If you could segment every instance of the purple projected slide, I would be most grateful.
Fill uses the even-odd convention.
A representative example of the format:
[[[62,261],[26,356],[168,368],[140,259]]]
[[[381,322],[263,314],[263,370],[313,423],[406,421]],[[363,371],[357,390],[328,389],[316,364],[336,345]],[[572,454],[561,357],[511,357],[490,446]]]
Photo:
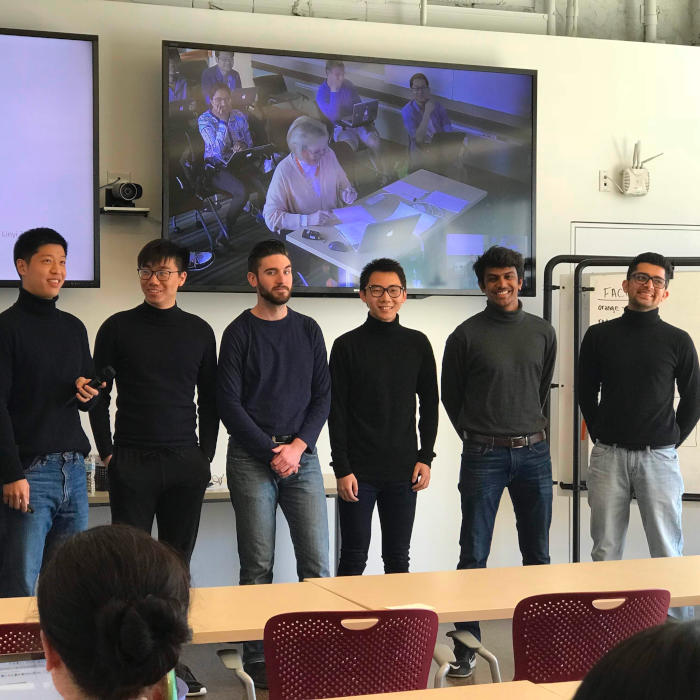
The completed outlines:
[[[0,141],[4,165],[0,172],[0,284],[18,281],[12,251],[17,236],[31,227],[50,227],[62,234],[68,242],[67,280],[77,286],[91,286],[97,281],[95,256],[96,224],[96,198],[93,84],[93,37],[65,38],[0,33],[0,93],[3,97],[0,113]]]

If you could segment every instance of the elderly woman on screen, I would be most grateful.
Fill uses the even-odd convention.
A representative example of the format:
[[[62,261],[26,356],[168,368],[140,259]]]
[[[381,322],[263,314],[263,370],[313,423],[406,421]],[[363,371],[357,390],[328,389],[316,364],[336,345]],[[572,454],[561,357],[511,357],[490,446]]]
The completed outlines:
[[[174,700],[185,695],[186,689],[179,696],[173,671],[183,644],[189,640],[188,613],[190,577],[183,561],[174,550],[151,538],[149,534],[128,526],[114,525],[93,528],[72,537],[59,546],[39,576],[37,599],[47,669],[51,672],[56,690],[65,700],[133,700]]]
[[[328,144],[328,133],[325,125],[318,120],[307,116],[301,116],[292,123],[287,134],[287,142],[291,152],[276,168],[269,187],[263,213],[266,224],[271,231],[275,232],[285,229],[292,230],[308,226],[331,225],[337,221],[331,210],[353,202],[358,196]]]

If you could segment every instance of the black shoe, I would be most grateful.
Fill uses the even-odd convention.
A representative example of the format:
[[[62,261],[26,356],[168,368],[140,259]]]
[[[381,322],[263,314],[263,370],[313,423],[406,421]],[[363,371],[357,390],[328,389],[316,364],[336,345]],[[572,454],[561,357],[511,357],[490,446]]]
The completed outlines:
[[[176,665],[175,670],[176,676],[182,679],[188,687],[187,697],[202,696],[207,693],[207,689],[202,683],[197,680],[189,667],[181,662]]]
[[[268,689],[268,683],[266,669],[266,665],[264,661],[258,661],[244,664],[243,669],[251,678],[256,688],[263,689]]]
[[[467,678],[471,676],[476,662],[474,653],[470,653],[466,660],[459,660],[455,663],[450,663],[450,667],[447,673],[447,677],[461,679]]]

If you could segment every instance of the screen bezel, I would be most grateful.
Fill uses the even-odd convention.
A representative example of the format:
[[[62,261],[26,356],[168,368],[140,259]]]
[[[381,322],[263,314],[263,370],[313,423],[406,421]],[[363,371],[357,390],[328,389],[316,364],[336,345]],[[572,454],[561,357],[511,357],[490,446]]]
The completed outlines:
[[[361,56],[346,54],[312,52],[229,45],[224,44],[162,40],[162,47],[162,187],[162,220],[161,237],[168,239],[169,213],[169,160],[166,124],[169,116],[168,83],[168,49],[195,49],[213,51],[227,51],[254,54],[265,54],[279,56],[297,56],[323,60],[338,60],[352,62],[361,62],[483,72],[518,74],[530,76],[532,80],[531,205],[530,219],[532,256],[525,259],[525,274],[519,296],[536,297],[536,179],[537,133],[537,70],[411,60]],[[311,288],[294,285],[294,296],[323,297],[354,297],[360,290],[356,287]],[[408,288],[408,297],[421,298],[432,296],[481,296],[484,292],[474,289]],[[193,292],[217,292],[250,293],[253,289],[247,285],[202,284],[195,287],[183,286],[180,291]],[[270,231],[270,238],[275,235]]]
[[[0,27],[0,34],[38,38],[60,39],[89,42],[91,45],[92,63],[93,136],[93,266],[93,280],[66,280],[62,288],[100,288],[100,247],[99,214],[99,96],[98,39],[97,35],[40,31]],[[20,287],[19,275],[16,280],[0,280],[0,287]],[[38,197],[42,190],[38,189]]]

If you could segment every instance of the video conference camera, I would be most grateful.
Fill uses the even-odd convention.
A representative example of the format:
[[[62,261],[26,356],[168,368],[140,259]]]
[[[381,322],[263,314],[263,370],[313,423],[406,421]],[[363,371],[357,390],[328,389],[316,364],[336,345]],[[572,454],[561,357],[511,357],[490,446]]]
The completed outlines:
[[[118,182],[105,189],[105,207],[135,207],[134,201],[142,197],[143,189],[141,185],[133,182]]]

